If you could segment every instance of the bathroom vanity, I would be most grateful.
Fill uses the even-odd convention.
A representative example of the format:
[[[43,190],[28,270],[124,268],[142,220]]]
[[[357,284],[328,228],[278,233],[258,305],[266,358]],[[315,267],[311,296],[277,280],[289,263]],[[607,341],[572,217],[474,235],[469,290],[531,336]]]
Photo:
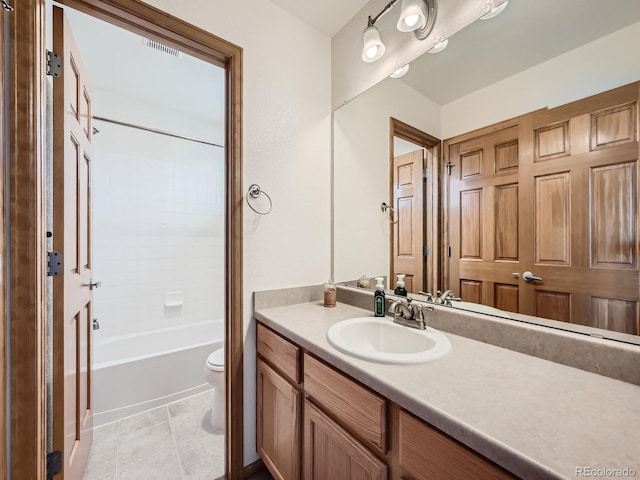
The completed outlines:
[[[323,307],[321,302],[310,302],[257,310],[257,450],[275,478],[289,479],[354,478],[380,479],[497,478],[576,478],[581,468],[631,469],[640,475],[640,459],[637,454],[640,443],[640,416],[635,409],[640,395],[639,386],[446,332],[453,348],[445,358],[429,363],[410,365],[387,365],[361,360],[337,351],[327,341],[327,329],[341,320],[372,314],[366,310],[342,303],[332,310]],[[437,308],[436,315],[452,318],[461,315],[483,322],[483,316]]]

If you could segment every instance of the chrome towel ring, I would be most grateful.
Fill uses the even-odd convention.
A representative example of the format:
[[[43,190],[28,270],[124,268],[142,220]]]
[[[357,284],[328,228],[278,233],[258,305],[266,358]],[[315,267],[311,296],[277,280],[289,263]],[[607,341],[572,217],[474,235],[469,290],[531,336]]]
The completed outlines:
[[[269,214],[272,210],[273,204],[271,199],[269,195],[261,189],[261,187],[257,184],[251,184],[247,192],[246,197],[247,203],[251,209],[255,212],[260,215],[265,215]],[[267,211],[263,212],[256,209],[251,203],[250,198],[257,199],[261,195],[265,195],[269,202],[269,206]]]
[[[394,222],[392,216],[393,216],[394,210],[391,206],[387,205],[386,202],[382,202],[381,205],[381,210],[383,214],[387,212],[387,210],[391,210],[389,214],[388,219],[391,224],[397,224],[399,220],[397,218]]]

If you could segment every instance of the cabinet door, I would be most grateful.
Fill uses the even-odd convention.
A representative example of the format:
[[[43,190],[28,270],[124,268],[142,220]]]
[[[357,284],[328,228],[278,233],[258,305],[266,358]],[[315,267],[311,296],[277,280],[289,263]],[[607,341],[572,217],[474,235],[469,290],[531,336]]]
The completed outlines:
[[[257,360],[257,450],[266,465],[276,480],[298,480],[300,471],[300,415],[301,395],[299,391],[260,359]]]
[[[305,400],[304,415],[304,466],[303,479],[308,480],[387,480],[387,466],[343,429],[310,403]]]
[[[445,480],[454,479],[487,480],[511,479],[516,478],[487,459],[457,442],[440,431],[407,413],[399,411],[399,477],[404,480]]]

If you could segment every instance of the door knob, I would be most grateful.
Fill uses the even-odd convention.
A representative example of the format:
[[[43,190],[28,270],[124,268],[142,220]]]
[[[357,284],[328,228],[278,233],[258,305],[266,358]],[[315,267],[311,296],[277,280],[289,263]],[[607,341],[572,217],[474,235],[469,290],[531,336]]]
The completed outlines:
[[[96,289],[97,288],[101,286],[101,282],[99,281],[95,281],[92,279],[89,280],[91,281],[87,284],[83,284],[83,286],[88,286],[90,290]]]
[[[98,320],[97,318],[93,318],[92,321],[92,328],[93,330],[97,330],[100,329],[100,325]]]
[[[522,276],[523,279],[528,282],[535,281],[541,281],[543,280],[542,277],[535,276],[532,272],[528,271],[525,271]]]

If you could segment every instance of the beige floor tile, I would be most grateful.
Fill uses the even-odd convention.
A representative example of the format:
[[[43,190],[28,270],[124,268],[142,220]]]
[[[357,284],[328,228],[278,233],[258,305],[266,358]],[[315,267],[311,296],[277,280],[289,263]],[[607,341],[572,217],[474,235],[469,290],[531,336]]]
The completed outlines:
[[[101,480],[114,476],[116,471],[118,446],[119,442],[119,431],[117,423],[95,428],[93,434],[93,440],[87,465],[84,473],[83,480]]]
[[[165,455],[174,450],[175,446],[168,421],[161,424],[142,430],[135,431],[121,437],[118,450],[118,466],[122,467],[139,462],[152,456]]]
[[[119,471],[118,480],[182,480],[183,478],[177,453],[173,450],[168,453],[146,458],[140,462],[123,467]]]
[[[222,434],[218,435],[209,434],[178,445],[178,452],[185,480],[209,480],[217,478],[224,474],[224,437]]]
[[[213,428],[211,424],[211,408],[213,404],[213,396],[211,392],[207,392],[204,394],[198,395],[177,403],[168,405],[171,426],[177,445],[207,434],[220,434],[222,432]]]
[[[119,422],[119,429],[121,434],[123,435],[148,428],[159,424],[168,421],[169,419],[168,411],[166,406],[162,406],[121,420]]]

